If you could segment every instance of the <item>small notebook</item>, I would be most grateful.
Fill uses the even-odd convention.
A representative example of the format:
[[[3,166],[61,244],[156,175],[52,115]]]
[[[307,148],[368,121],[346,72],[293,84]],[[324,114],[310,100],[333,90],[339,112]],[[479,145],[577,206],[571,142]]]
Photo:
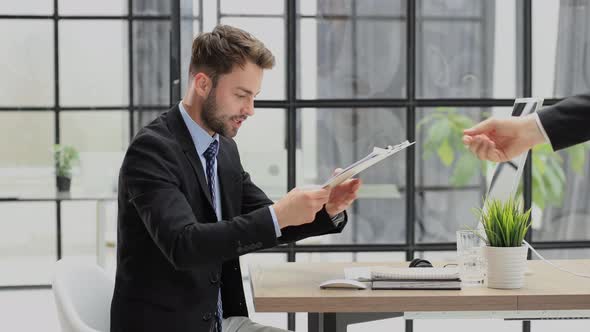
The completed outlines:
[[[421,290],[461,290],[461,281],[457,279],[453,280],[425,281],[406,281],[408,280],[401,281],[379,280],[372,282],[371,288],[375,290],[387,289],[402,290],[410,290],[414,289]]]
[[[459,273],[457,268],[436,268],[432,267],[422,268],[417,267],[407,268],[381,267],[375,267],[371,269],[371,280],[427,280],[436,281],[455,280],[459,280]]]

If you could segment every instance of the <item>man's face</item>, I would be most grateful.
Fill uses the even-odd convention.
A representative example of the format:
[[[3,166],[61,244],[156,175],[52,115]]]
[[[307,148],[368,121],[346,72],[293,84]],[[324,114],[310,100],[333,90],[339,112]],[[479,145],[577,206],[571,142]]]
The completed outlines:
[[[263,74],[263,70],[259,67],[251,62],[247,62],[243,69],[237,66],[229,73],[219,77],[216,87],[212,88],[202,106],[202,118],[205,125],[211,130],[223,136],[230,137],[235,137],[239,129],[248,116],[252,116],[254,112],[253,104],[255,96],[259,93]]]

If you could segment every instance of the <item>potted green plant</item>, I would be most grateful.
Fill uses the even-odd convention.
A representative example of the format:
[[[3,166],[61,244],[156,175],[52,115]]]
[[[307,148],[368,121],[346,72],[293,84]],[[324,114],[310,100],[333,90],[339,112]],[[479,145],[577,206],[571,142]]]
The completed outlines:
[[[483,238],[487,245],[484,249],[484,253],[487,263],[487,284],[489,288],[512,289],[521,288],[524,283],[524,271],[526,266],[527,248],[524,244],[524,238],[531,225],[530,210],[523,211],[521,201],[511,198],[506,201],[502,201],[494,199],[487,200],[483,208],[477,210],[485,234]]]
[[[59,192],[66,192],[70,190],[72,174],[72,169],[75,164],[79,161],[79,155],[77,150],[72,146],[56,144],[54,147],[54,156],[56,179],[56,185]]]

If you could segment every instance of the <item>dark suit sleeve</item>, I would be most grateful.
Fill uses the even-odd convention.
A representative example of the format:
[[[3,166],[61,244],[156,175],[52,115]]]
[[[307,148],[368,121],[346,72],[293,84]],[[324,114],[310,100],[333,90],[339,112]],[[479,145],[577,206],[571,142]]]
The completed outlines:
[[[344,220],[336,227],[324,208],[316,214],[314,222],[297,226],[292,226],[286,227],[281,230],[282,234],[278,241],[281,243],[288,243],[298,241],[308,237],[336,233],[341,233],[348,221],[346,211],[344,211]]]
[[[538,112],[539,118],[554,150],[557,151],[588,140],[590,139],[590,93],[567,98],[556,104],[545,108]]]
[[[179,177],[179,164],[171,148],[162,138],[144,135],[135,139],[128,151],[121,172],[129,200],[136,209],[148,232],[161,251],[176,269],[191,269],[203,264],[220,263],[251,251],[275,246],[277,242],[271,215],[267,208],[254,208],[246,214],[234,218],[230,221],[206,223],[198,221],[181,189]],[[245,251],[242,243],[255,243]]]

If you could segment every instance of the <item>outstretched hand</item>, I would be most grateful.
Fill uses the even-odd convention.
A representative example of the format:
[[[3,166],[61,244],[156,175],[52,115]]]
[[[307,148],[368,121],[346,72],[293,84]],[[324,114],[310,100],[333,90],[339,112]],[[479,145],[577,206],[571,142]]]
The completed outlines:
[[[510,160],[528,150],[535,145],[543,142],[544,138],[537,125],[534,117],[531,115],[521,118],[516,117],[504,119],[490,118],[480,123],[469,129],[464,130],[463,142],[468,148],[473,153],[480,159],[496,162],[504,162]]]

